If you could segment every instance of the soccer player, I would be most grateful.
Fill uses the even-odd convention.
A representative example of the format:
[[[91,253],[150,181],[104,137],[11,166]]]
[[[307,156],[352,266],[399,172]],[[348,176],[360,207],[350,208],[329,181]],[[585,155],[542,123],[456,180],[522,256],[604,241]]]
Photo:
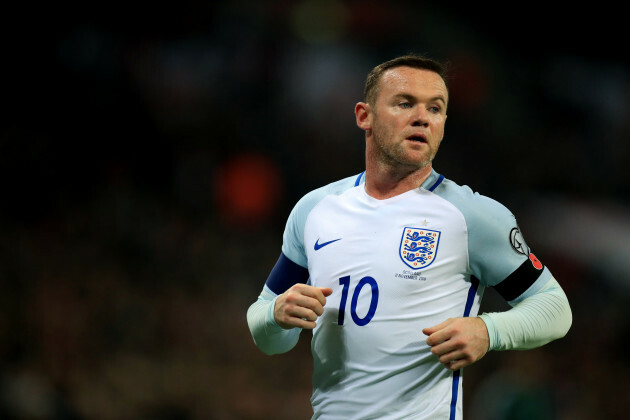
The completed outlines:
[[[462,369],[480,359],[490,350],[531,349],[565,336],[573,320],[566,294],[550,272],[529,249],[511,212],[498,202],[448,180],[433,169],[433,161],[443,137],[449,99],[442,63],[422,56],[405,55],[376,66],[367,76],[364,101],[355,106],[356,123],[366,134],[366,171],[307,193],[295,206],[286,223],[281,253],[258,298],[248,309],[247,319],[255,344],[266,354],[285,353],[295,346],[303,329],[313,330],[311,346],[314,362],[312,403],[315,419],[462,419]],[[512,308],[507,311],[477,315],[485,287],[494,287]]]

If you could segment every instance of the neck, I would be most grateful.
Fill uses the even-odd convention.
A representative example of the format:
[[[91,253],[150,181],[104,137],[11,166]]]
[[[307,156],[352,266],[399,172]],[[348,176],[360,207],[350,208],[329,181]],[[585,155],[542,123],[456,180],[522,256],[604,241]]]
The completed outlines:
[[[430,163],[421,168],[399,168],[381,164],[374,162],[371,164],[366,161],[365,188],[367,194],[376,199],[387,199],[417,188],[428,178],[432,171],[432,164]]]

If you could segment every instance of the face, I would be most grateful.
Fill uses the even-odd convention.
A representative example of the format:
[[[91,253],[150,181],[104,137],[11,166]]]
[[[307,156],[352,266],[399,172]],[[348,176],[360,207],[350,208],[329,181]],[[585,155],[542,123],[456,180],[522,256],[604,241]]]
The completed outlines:
[[[357,124],[367,132],[368,158],[375,159],[380,163],[396,168],[403,168],[412,170],[424,168],[431,163],[437,152],[444,134],[448,96],[447,88],[442,78],[432,71],[407,67],[397,67],[386,71],[381,77],[378,95],[374,104],[357,104]],[[361,105],[365,111],[361,114]]]

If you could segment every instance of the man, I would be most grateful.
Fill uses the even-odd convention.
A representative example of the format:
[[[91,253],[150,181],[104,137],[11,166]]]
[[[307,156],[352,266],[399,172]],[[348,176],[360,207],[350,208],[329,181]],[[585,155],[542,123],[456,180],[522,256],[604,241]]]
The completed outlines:
[[[304,195],[290,214],[283,237],[282,252],[257,301],[248,309],[248,323],[256,345],[267,354],[285,353],[295,346],[302,328],[314,331],[311,345],[314,361],[312,405],[315,419],[462,419],[462,369],[480,359],[489,350],[530,349],[566,335],[573,319],[565,293],[547,268],[529,251],[513,215],[503,205],[444,178],[431,166],[443,137],[449,98],[442,64],[424,57],[411,55],[399,57],[375,67],[366,78],[365,101],[355,105],[356,124],[366,133],[366,170],[362,174],[338,181]],[[476,316],[485,287],[494,287],[512,307],[509,311]]]

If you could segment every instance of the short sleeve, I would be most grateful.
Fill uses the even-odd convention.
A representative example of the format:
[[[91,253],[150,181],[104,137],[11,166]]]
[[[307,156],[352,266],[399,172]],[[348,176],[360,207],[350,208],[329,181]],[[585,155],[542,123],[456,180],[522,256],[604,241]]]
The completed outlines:
[[[519,297],[535,283],[543,285],[545,279],[551,278],[551,274],[532,252],[526,242],[515,217],[507,207],[495,200],[474,192],[468,186],[460,186],[449,180],[445,180],[434,192],[450,202],[460,210],[466,221],[468,241],[468,262],[470,273],[486,286],[495,287],[500,294],[509,301]]]
[[[361,175],[355,175],[332,183],[312,191],[303,196],[296,204],[288,217],[283,236],[282,253],[295,263],[305,268],[308,267],[308,263],[304,246],[304,229],[308,216],[312,210],[322,199],[328,195],[338,195],[351,188],[359,186],[362,178]]]

